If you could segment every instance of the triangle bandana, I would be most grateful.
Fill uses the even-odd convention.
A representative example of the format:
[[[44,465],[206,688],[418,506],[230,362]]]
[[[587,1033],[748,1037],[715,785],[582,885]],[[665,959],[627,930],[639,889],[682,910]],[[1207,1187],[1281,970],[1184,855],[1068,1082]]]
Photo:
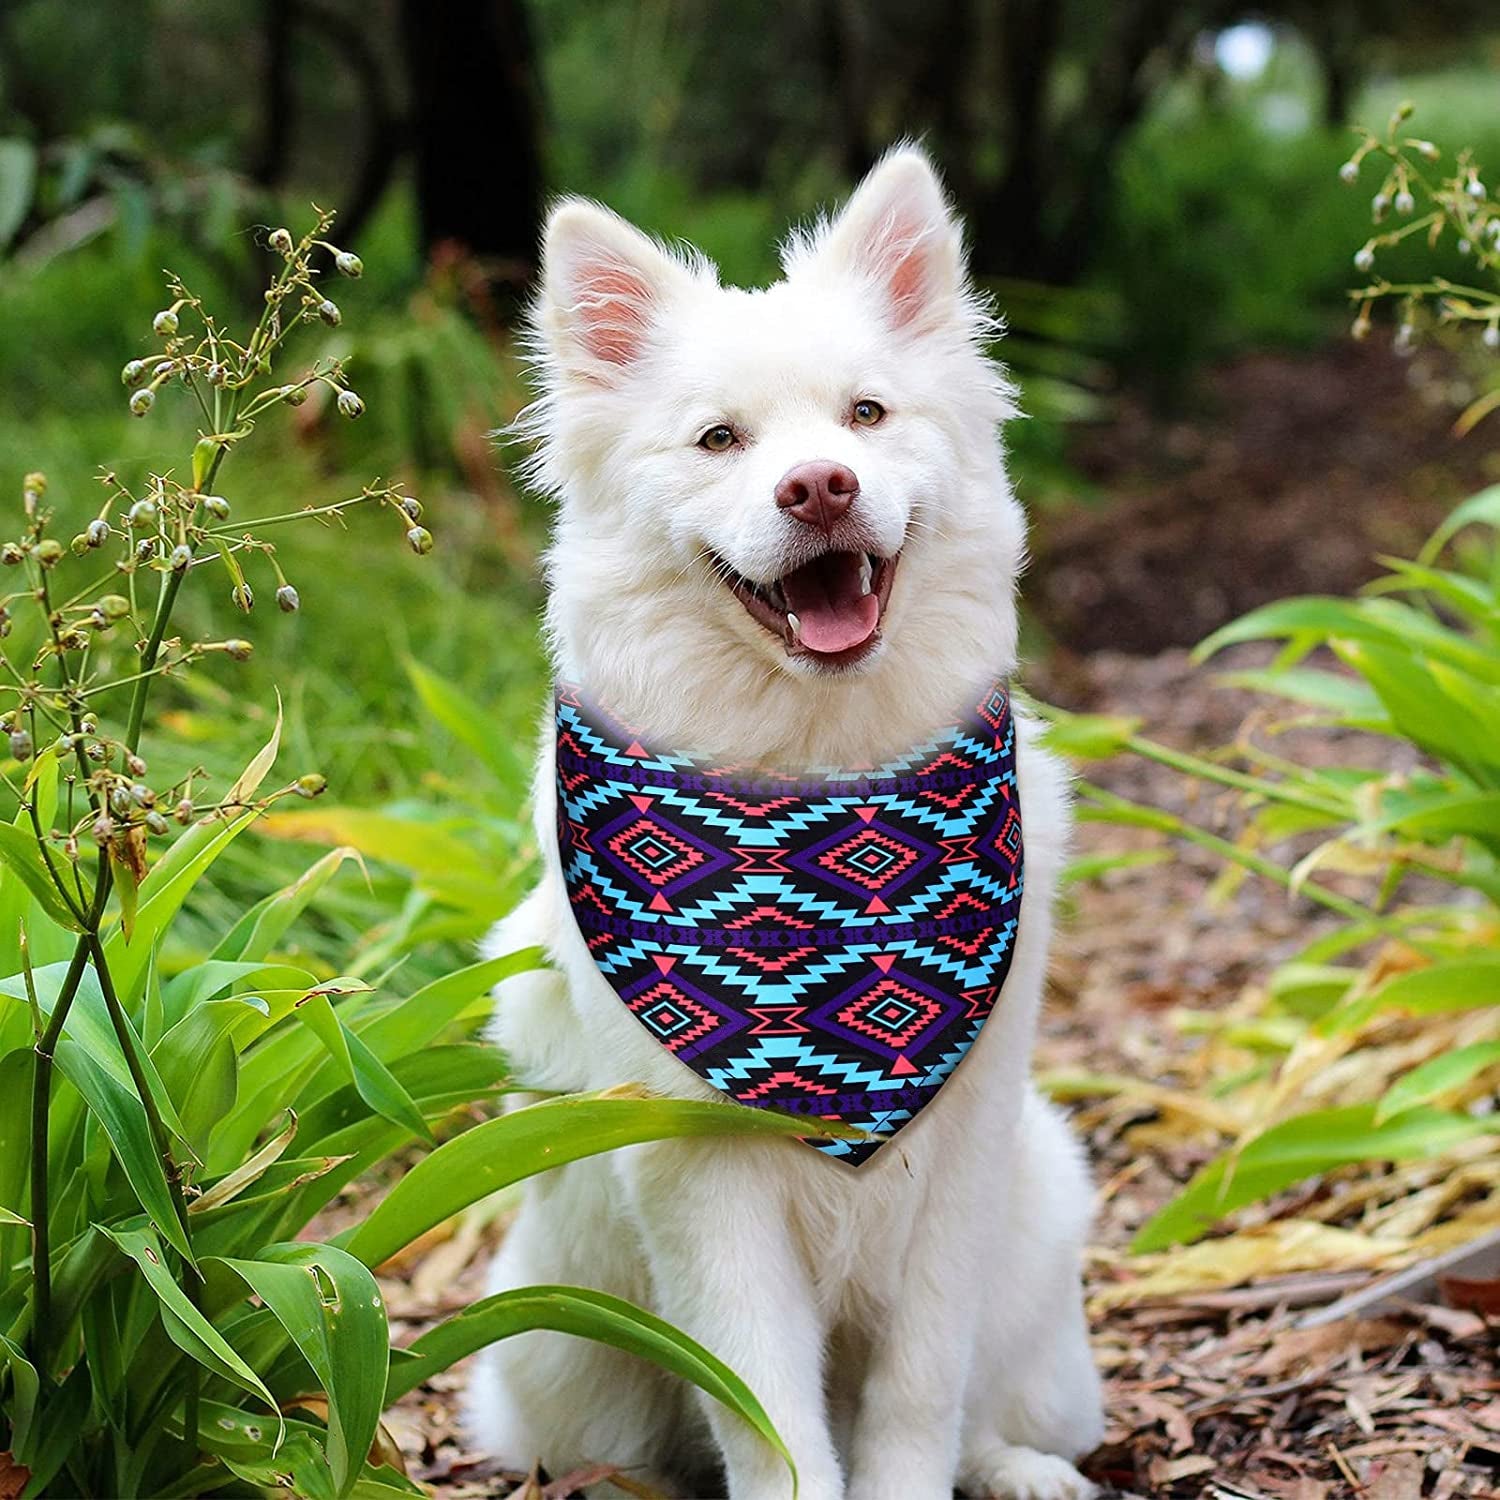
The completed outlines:
[[[628,729],[574,686],[560,684],[556,693],[559,850],[573,916],[603,976],[651,1037],[715,1088],[741,1104],[851,1124],[888,1139],[931,1101],[971,1046],[998,1000],[1012,957],[1022,896],[1023,854],[1011,705],[1003,683],[980,694],[965,718],[904,755],[869,770],[783,773],[709,762],[662,749],[644,730]],[[815,1141],[817,1148],[854,1166],[867,1159],[881,1142]]]

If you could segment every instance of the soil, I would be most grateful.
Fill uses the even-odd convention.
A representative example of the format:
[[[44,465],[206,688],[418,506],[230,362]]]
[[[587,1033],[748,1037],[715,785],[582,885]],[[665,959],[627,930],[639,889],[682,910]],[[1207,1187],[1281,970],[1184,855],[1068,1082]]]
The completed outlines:
[[[1378,553],[1410,554],[1458,499],[1500,477],[1495,417],[1461,440],[1450,429],[1467,392],[1460,374],[1436,350],[1402,361],[1384,345],[1344,342],[1308,355],[1249,354],[1208,373],[1200,385],[1197,416],[1164,422],[1127,397],[1107,423],[1083,432],[1071,460],[1103,497],[1098,503],[1040,514],[1034,526],[1034,563],[1022,589],[1029,611],[1056,644],[1075,653],[1119,651],[1140,655],[1197,643],[1219,625],[1271,599],[1299,593],[1349,593],[1376,575]]]

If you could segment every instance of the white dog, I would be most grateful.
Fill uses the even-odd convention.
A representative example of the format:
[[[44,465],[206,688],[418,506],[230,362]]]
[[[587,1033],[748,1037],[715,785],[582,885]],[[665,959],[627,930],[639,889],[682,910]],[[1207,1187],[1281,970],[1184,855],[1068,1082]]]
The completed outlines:
[[[783,768],[877,763],[951,722],[973,688],[1014,670],[1024,522],[1007,480],[996,427],[1013,412],[1009,384],[982,347],[992,326],[967,280],[960,232],[925,156],[907,147],[883,159],[836,220],[790,240],[781,281],[759,292],[723,287],[703,257],[664,248],[596,204],[567,200],[550,216],[536,329],[543,391],[528,420],[540,445],[535,476],[558,500],[547,622],[557,672],[674,748]],[[534,1178],[491,1272],[493,1292],[529,1283],[571,1283],[606,1290],[655,1310],[723,1358],[759,1397],[797,1462],[802,1500],[939,1500],[952,1494],[1073,1499],[1093,1490],[1068,1461],[1097,1443],[1103,1418],[1081,1304],[1080,1261],[1091,1192],[1079,1149],[1028,1080],[1058,873],[1070,834],[1065,775],[1019,722],[1018,774],[1027,845],[1026,902],[1004,995],[964,1062],[928,1109],[857,1171],[791,1140],[715,1139],[634,1147]],[[622,1465],[672,1493],[766,1500],[792,1493],[786,1464],[738,1417],[629,1355],[561,1334],[534,1332],[486,1352],[469,1402],[473,1431],[489,1451],[523,1469],[539,1458],[555,1474],[592,1461]],[[666,1096],[722,1097],[648,1036],[597,970],[570,914],[558,857],[551,727],[536,775],[536,817],[544,868],[538,888],[490,939],[496,953],[544,942],[556,968],[503,986],[493,1033],[525,1081],[550,1090],[595,1089],[637,1080]]]

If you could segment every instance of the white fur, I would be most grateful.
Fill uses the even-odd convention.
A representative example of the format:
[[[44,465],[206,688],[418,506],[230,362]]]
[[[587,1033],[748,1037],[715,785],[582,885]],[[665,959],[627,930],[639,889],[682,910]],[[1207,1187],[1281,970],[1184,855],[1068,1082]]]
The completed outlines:
[[[1015,591],[1025,526],[1005,475],[996,425],[1011,413],[1009,386],[979,346],[988,324],[966,283],[960,236],[926,158],[908,147],[879,164],[838,219],[790,243],[784,280],[761,292],[721,288],[706,262],[667,251],[597,205],[567,201],[550,220],[537,324],[542,396],[527,421],[540,446],[535,476],[558,500],[547,622],[556,668],[666,744],[780,766],[871,763],[953,720],[972,688],[1016,666]],[[1095,1444],[1103,1424],[1078,1283],[1091,1192],[1080,1151],[1028,1080],[1057,880],[1070,829],[1065,776],[1018,723],[1027,895],[1004,997],[964,1063],[920,1117],[857,1171],[791,1141],[704,1140],[634,1147],[534,1178],[491,1272],[492,1291],[538,1281],[588,1284],[647,1305],[700,1340],[748,1380],[796,1457],[802,1500],[941,1500],[959,1482],[969,1495],[1074,1500],[1092,1491],[1068,1461]],[[783,1460],[724,1408],[625,1354],[564,1335],[539,1332],[504,1341],[485,1354],[469,1401],[473,1432],[492,1453],[524,1469],[539,1457],[554,1474],[596,1460],[631,1466],[674,1493],[782,1500],[792,1489]],[[594,1089],[637,1080],[669,1096],[719,1097],[647,1036],[597,971],[569,914],[554,838],[553,746],[545,733],[535,785],[544,871],[535,892],[491,935],[492,952],[544,942],[557,969],[503,985],[493,1032],[525,1080],[550,1089]],[[812,457],[853,467],[871,551],[905,547],[876,654],[838,675],[792,659],[714,576],[706,550],[762,582],[805,560],[809,542],[771,500],[780,474]],[[714,454],[695,446],[701,431],[722,420],[746,434],[743,448]],[[876,398],[889,413],[876,428],[849,424],[852,402]]]

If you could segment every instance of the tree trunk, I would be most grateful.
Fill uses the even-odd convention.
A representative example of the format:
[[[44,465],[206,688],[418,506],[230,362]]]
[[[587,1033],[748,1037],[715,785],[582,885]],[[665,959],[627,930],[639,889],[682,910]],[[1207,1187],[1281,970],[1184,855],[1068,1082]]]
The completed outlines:
[[[536,258],[543,187],[540,155],[535,57],[522,0],[445,0],[440,4],[402,0],[401,17],[411,95],[411,129],[421,238],[425,251],[451,247],[478,257],[494,286],[519,291],[529,280]]]

